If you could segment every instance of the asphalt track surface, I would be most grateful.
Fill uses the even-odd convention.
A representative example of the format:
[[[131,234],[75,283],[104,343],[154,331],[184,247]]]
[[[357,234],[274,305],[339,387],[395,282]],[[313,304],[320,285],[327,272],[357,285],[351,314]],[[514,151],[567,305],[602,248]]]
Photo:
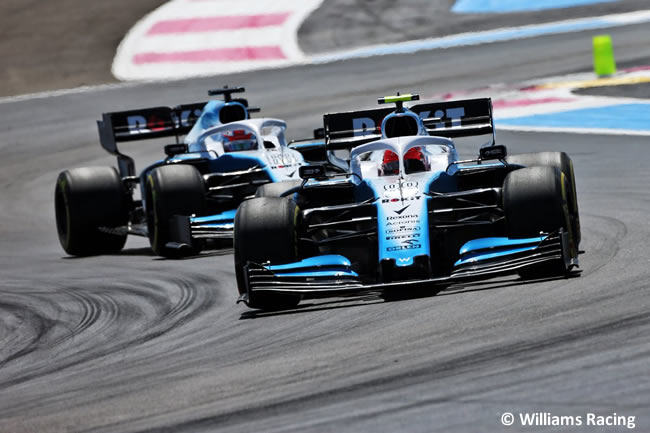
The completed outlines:
[[[580,277],[527,283],[513,279],[453,289],[432,297],[392,303],[375,298],[305,302],[298,309],[280,314],[257,314],[237,305],[231,251],[227,249],[195,259],[168,262],[150,255],[146,240],[130,239],[122,255],[76,259],[65,257],[58,244],[53,217],[53,190],[57,173],[64,168],[114,163],[97,145],[95,123],[101,112],[152,105],[180,103],[203,99],[207,88],[225,84],[247,86],[252,103],[262,106],[268,115],[287,119],[295,137],[307,136],[324,112],[371,106],[376,97],[400,91],[419,91],[423,96],[590,69],[590,32],[479,46],[359,60],[165,84],[155,84],[0,105],[0,270],[0,432],[280,432],[406,431],[410,432],[567,431],[567,427],[501,427],[500,417],[503,412],[549,412],[555,415],[636,415],[636,431],[650,431],[648,366],[650,362],[649,226],[650,203],[647,137],[498,132],[498,138],[512,153],[542,150],[567,150],[575,164],[583,236]],[[649,64],[648,26],[611,29],[619,64]],[[140,164],[162,154],[159,142],[128,145]],[[582,427],[570,431],[619,431],[625,427]],[[476,149],[460,148],[464,156],[473,155]]]

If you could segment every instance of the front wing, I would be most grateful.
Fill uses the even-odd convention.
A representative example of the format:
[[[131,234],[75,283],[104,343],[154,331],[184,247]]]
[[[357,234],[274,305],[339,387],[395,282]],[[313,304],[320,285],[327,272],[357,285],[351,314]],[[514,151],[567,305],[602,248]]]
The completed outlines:
[[[544,263],[562,260],[567,271],[578,264],[577,257],[573,257],[570,251],[568,234],[563,229],[539,238],[531,238],[528,247],[523,242],[509,251],[479,255],[473,260],[458,260],[450,275],[428,279],[373,283],[364,283],[351,268],[349,260],[341,256],[323,256],[288,265],[264,265],[250,262],[244,267],[246,290],[237,301],[247,303],[255,293],[269,293],[301,295],[303,299],[314,298],[354,296],[370,293],[380,293],[391,288],[432,288],[432,293],[439,291],[441,286],[447,286],[453,284],[474,282],[515,273],[520,270]]]

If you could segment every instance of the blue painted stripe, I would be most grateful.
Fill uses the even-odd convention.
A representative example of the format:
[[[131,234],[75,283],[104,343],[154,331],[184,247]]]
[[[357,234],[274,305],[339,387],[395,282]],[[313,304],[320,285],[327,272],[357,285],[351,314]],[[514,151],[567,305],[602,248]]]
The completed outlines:
[[[362,57],[367,57],[379,55],[404,54],[425,50],[439,49],[463,46],[474,45],[555,34],[583,31],[650,22],[650,14],[645,11],[639,11],[633,14],[611,15],[601,17],[580,19],[556,22],[546,24],[509,28],[482,32],[461,34],[438,38],[418,40],[395,44],[370,47],[312,57],[311,63],[324,63]],[[624,19],[620,18],[625,15]]]
[[[650,131],[650,103],[631,103],[593,108],[588,108],[545,114],[540,114],[515,118],[499,119],[495,121],[497,126],[502,125],[537,127],[594,128]]]
[[[503,13],[529,11],[562,8],[578,6],[589,4],[601,3],[619,1],[617,0],[546,0],[542,1],[522,0],[458,0],[454,5],[451,10],[456,13]]]
[[[358,275],[355,271],[349,270],[317,270],[319,271],[292,272],[274,273],[276,277],[288,277],[307,278],[311,277],[316,278],[330,278],[353,277],[358,277]]]

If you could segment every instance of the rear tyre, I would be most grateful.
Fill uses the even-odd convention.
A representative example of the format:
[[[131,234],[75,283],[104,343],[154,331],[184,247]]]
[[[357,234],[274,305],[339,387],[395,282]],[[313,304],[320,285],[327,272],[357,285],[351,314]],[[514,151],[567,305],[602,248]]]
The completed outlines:
[[[288,180],[280,182],[269,183],[262,185],[258,188],[256,192],[255,197],[280,197],[286,192],[290,190],[298,187],[302,184],[302,180]]]
[[[170,258],[200,253],[200,246],[194,241],[190,250],[178,250],[165,247],[168,242],[173,241],[170,232],[170,219],[175,215],[189,216],[195,214],[201,214],[205,206],[205,186],[202,176],[194,166],[180,164],[157,167],[146,176],[145,197],[145,203],[149,238],[151,246],[155,254]]]
[[[555,167],[565,174],[568,184],[567,192],[568,196],[567,199],[569,207],[570,219],[571,222],[570,227],[575,244],[576,252],[581,239],[581,232],[575,180],[573,164],[569,156],[564,152],[539,152],[537,153],[531,153],[507,156],[506,161],[509,163],[523,165],[528,167],[535,166],[546,166]]]
[[[261,197],[245,201],[238,208],[235,219],[234,248],[234,260],[238,289],[240,294],[246,293],[244,267],[247,262],[279,264],[294,262],[297,258],[297,220],[299,213],[299,208],[293,200],[287,198],[269,197]],[[300,296],[292,295],[254,293],[249,297],[248,307],[265,310],[275,310],[295,307],[300,301]]]
[[[551,232],[562,228],[567,231],[570,225],[569,208],[567,200],[568,182],[567,176],[555,167],[545,166],[536,166],[517,170],[508,174],[504,182],[503,195],[507,234],[511,238],[526,238],[539,236],[541,232]],[[555,261],[531,268],[522,270],[518,273],[524,278],[533,278],[563,275],[568,273],[563,258]]]
[[[55,188],[55,212],[58,235],[61,245],[67,254],[75,256],[84,256],[115,253],[122,249],[126,241],[127,234],[118,234],[110,230],[126,225],[128,221],[128,195],[120,176],[113,167],[85,167],[65,171],[59,174]]]

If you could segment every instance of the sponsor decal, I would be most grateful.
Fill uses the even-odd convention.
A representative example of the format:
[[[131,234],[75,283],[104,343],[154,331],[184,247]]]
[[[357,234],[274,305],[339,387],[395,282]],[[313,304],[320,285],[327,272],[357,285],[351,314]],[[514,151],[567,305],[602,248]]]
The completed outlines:
[[[180,117],[177,116],[176,112],[172,112],[172,117],[176,125],[182,127],[189,127],[194,125],[199,117],[200,117],[202,113],[202,109],[196,109],[192,110],[188,109],[189,110],[184,110],[180,112]]]
[[[392,236],[388,236],[387,235],[386,240],[393,240],[404,239],[415,238],[420,237],[420,233],[411,233],[410,234],[398,235]]]
[[[400,227],[389,229],[384,232],[387,234],[391,234],[408,232],[412,232],[419,231],[421,227],[417,226],[400,226]]]
[[[434,124],[429,127],[436,129],[450,127],[461,126],[461,118],[465,116],[465,111],[464,107],[456,107],[454,108],[449,108],[445,110],[436,110],[432,117],[441,120],[448,119],[446,122],[442,121]],[[418,114],[421,119],[426,119],[430,117],[431,111],[423,111]]]
[[[151,130],[147,127],[148,125],[147,119],[143,116],[139,115],[127,116],[128,129],[130,134],[134,134],[147,133]]]
[[[391,183],[384,185],[384,191],[383,195],[385,199],[390,199],[395,200],[402,199],[400,200],[413,199],[417,196],[418,192],[419,183],[415,181],[409,181],[405,182],[399,182]]]
[[[292,154],[288,152],[281,153],[277,152],[267,153],[267,158],[272,168],[280,168],[291,167],[296,166],[300,164],[296,157]]]
[[[395,220],[414,219],[418,221],[419,221],[418,215],[416,214],[406,214],[408,215],[389,216],[388,215],[387,220]]]
[[[421,245],[417,239],[406,239],[401,241],[402,245],[389,247],[385,250],[390,251],[395,251],[421,248]]]
[[[419,200],[423,197],[421,196],[416,196],[412,197],[394,198],[388,198],[382,199],[382,203],[393,203],[401,201],[403,202],[406,201],[414,201]]]
[[[127,122],[129,134],[141,134],[164,131],[173,127],[192,127],[202,112],[202,109],[190,109],[184,110],[179,113],[173,111],[170,113],[173,126],[169,123],[169,119],[159,117],[153,114],[148,117],[141,115],[132,115],[127,117]]]
[[[380,127],[377,127],[373,119],[366,117],[361,118],[353,118],[352,121],[353,124],[354,136],[362,136],[379,133]]]
[[[421,248],[421,244],[415,244],[411,245],[405,245],[390,247],[387,248],[386,251],[395,251],[404,250],[417,249]]]
[[[398,210],[394,210],[394,211],[397,215],[401,215],[406,209],[410,207],[410,204],[409,204],[404,207]]]
[[[413,219],[415,220],[398,221],[388,222],[387,221],[386,226],[399,226],[401,227],[414,226],[418,225],[420,221],[419,219]]]
[[[409,181],[401,183],[401,187],[404,188],[416,188],[419,186],[419,182],[415,181]],[[400,183],[398,182],[393,182],[395,183],[391,183],[384,185],[384,189],[386,190],[390,190],[399,189],[400,187]]]

